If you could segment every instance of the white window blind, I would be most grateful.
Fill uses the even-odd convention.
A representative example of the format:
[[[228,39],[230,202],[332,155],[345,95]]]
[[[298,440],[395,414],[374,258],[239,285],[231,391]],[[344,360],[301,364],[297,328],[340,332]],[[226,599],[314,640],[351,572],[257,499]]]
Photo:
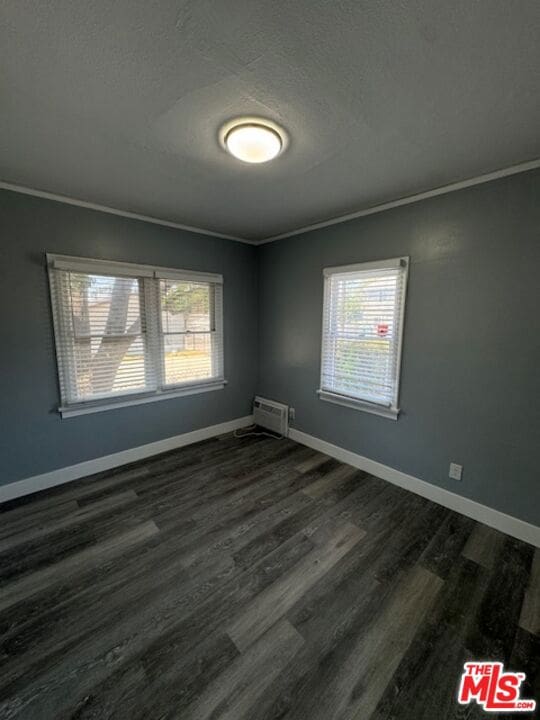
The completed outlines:
[[[223,385],[222,276],[119,263],[48,255],[48,263],[61,395],[61,411],[69,413],[69,409],[114,403],[120,400],[146,400],[189,391],[193,392]]]
[[[222,286],[218,284],[177,280],[161,279],[159,283],[162,339],[164,368],[163,366],[164,386],[179,385],[196,381],[205,381],[223,376],[222,361],[223,353],[221,328],[222,302]]]
[[[389,417],[397,417],[401,348],[408,264],[407,257],[393,260],[325,269],[322,345],[321,384],[320,394],[323,399],[374,411]]]

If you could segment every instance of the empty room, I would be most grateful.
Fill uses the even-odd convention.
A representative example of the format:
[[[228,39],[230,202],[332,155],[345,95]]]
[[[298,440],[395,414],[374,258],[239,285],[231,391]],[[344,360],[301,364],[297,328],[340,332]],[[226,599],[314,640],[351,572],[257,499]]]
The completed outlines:
[[[289,2],[185,0],[4,0],[0,13],[0,261],[2,266],[0,452],[0,720],[472,720],[536,716],[540,695],[540,411],[540,184],[540,6],[536,0],[301,0]]]

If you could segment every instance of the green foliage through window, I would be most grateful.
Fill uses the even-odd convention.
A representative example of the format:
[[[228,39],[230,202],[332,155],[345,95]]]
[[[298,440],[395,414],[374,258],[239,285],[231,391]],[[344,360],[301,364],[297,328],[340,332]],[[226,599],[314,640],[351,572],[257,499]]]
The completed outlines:
[[[209,289],[208,285],[186,282],[169,283],[162,298],[162,309],[174,314],[190,312],[197,313],[208,313],[210,305],[209,293]]]

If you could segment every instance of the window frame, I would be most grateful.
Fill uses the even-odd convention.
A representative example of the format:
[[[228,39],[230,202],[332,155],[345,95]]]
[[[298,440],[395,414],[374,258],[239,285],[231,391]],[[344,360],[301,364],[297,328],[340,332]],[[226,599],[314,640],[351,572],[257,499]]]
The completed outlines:
[[[408,256],[383,260],[323,268],[324,287],[323,296],[321,342],[320,369],[320,385],[317,391],[319,399],[336,404],[376,415],[396,421],[401,411],[399,404],[399,398],[401,383],[401,371],[407,289],[410,260]],[[330,297],[330,280],[333,275],[362,271],[391,269],[392,268],[403,268],[404,274],[401,291],[397,344],[395,384],[392,400],[389,406],[352,396],[331,391],[323,387],[323,372],[325,361],[325,317]]]
[[[63,418],[87,414],[223,389],[227,383],[224,372],[223,295],[217,308],[214,289],[219,285],[222,293],[223,278],[221,274],[90,258],[46,253],[46,260],[55,344],[56,365],[60,399],[58,411]],[[73,372],[67,355],[73,352],[70,344],[65,357],[61,347],[69,333],[62,326],[62,314],[59,310],[59,296],[56,286],[57,282],[52,275],[55,271],[62,271],[118,277],[124,276],[137,278],[140,288],[140,310],[146,326],[145,338],[151,364],[158,364],[156,375],[157,389],[140,391],[136,389],[97,398],[68,402],[62,392],[62,376],[69,378]],[[164,360],[161,327],[161,307],[159,287],[160,281],[166,279],[210,284],[214,291],[214,300],[211,312],[216,338],[220,375],[207,381],[165,385],[162,367]]]
[[[194,331],[172,332],[164,330],[163,323],[163,317],[161,309],[161,295],[160,282],[166,280],[185,282],[186,278],[181,276],[181,270],[175,278],[169,272],[167,277],[160,276],[155,290],[157,297],[158,321],[156,327],[152,329],[157,332],[159,349],[159,364],[158,375],[160,379],[160,386],[163,392],[180,390],[194,384],[188,382],[166,383],[165,346],[166,335],[178,335],[193,336],[198,334],[216,336],[218,344],[221,340],[221,357],[215,357],[219,348],[212,344],[212,363],[217,365],[223,372],[223,308],[222,283],[210,283],[209,304],[209,331]],[[217,302],[217,286],[220,286],[221,296]],[[189,280],[193,282],[202,282],[190,276]]]

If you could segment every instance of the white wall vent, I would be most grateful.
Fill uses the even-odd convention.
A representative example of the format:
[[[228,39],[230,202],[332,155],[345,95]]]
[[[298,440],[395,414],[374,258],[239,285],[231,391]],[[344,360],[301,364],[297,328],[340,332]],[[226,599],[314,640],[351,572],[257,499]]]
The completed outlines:
[[[276,402],[257,396],[254,400],[253,416],[255,424],[284,436],[288,436],[288,406],[284,404]]]

